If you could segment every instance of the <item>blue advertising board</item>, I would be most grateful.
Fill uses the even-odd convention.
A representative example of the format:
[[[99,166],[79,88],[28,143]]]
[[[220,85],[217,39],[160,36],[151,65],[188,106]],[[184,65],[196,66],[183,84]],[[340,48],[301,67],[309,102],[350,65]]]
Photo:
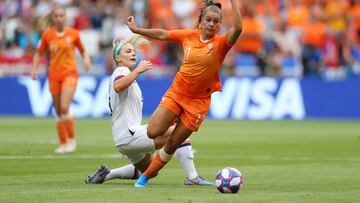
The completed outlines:
[[[293,120],[314,119],[360,119],[360,79],[356,78],[342,81],[326,81],[318,79],[310,79],[284,78],[280,79],[264,77],[260,78],[237,78],[223,78],[223,92],[213,93],[211,105],[208,117],[215,119],[238,119],[261,120],[274,120],[289,119]],[[47,79],[33,80],[27,76],[10,78],[0,78],[0,89],[2,93],[0,101],[0,116],[28,116],[45,117],[54,115],[51,98],[48,88]],[[80,76],[78,87],[70,111],[77,117],[87,117],[96,118],[109,116],[108,101],[108,77]],[[142,90],[144,99],[144,116],[150,116],[158,104],[161,98],[171,83],[171,78],[167,79],[139,79],[138,82]]]

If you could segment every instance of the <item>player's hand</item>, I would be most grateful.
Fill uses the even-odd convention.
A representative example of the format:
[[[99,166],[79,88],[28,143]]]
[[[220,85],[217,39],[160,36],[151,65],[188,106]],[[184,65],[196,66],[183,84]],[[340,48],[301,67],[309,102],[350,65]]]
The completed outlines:
[[[151,62],[146,60],[142,60],[136,69],[136,71],[138,71],[140,73],[146,72],[148,70],[152,68],[152,64]]]
[[[126,23],[131,31],[135,33],[136,27],[137,29],[134,18],[135,17],[131,16],[129,17],[128,17],[125,23]]]
[[[91,66],[90,58],[89,57],[85,57],[83,61],[83,68],[84,68],[86,72],[88,72]]]
[[[31,74],[31,78],[34,80],[37,80],[38,76],[38,75],[37,71],[33,70],[32,70],[30,74]]]

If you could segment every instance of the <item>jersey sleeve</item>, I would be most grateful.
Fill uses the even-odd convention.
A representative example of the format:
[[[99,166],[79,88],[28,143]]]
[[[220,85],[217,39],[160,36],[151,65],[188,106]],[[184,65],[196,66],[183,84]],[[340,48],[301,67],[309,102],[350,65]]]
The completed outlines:
[[[83,44],[82,44],[80,36],[80,32],[78,31],[76,31],[75,34],[75,45],[78,49],[81,54],[83,53],[85,49],[84,48]]]
[[[124,67],[118,67],[120,68],[115,69],[111,77],[111,87],[114,88],[114,84],[116,80],[118,80],[127,75],[131,72],[130,71],[128,68]],[[122,94],[127,91],[128,88],[127,88],[123,91],[118,93],[118,94]]]
[[[190,34],[193,33],[193,30],[183,29],[181,30],[174,30],[168,31],[168,40],[173,42],[178,43],[180,44],[183,40],[186,37]]]
[[[131,71],[127,68],[123,67],[120,67],[116,69],[113,73],[111,77],[112,81],[113,82],[114,82],[119,79],[120,79],[125,76],[129,74],[130,72]]]
[[[42,35],[38,45],[37,50],[38,51],[42,53],[43,52],[47,49],[48,46],[46,38],[47,36],[47,32],[44,32]]]
[[[225,57],[225,56],[232,47],[233,45],[234,44],[230,44],[227,39],[226,35],[223,35],[218,38],[220,46],[221,46],[221,59],[222,61]]]

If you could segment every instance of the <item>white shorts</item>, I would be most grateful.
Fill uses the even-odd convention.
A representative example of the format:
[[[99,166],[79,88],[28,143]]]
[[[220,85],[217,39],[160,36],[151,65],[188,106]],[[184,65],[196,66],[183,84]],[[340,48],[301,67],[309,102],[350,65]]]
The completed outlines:
[[[132,134],[132,138],[129,143],[125,144],[121,144],[116,146],[120,153],[121,153],[125,155],[131,160],[132,164],[135,164],[142,160],[147,154],[152,153],[155,151],[155,146],[154,141],[147,136],[147,125],[142,125],[134,128],[133,127],[131,133],[130,131],[128,132]]]

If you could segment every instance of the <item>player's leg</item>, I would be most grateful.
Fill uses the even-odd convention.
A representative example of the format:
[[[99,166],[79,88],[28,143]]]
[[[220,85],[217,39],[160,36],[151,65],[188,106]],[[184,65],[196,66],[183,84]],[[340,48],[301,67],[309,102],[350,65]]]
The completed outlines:
[[[165,143],[170,136],[174,130],[175,129],[175,125],[173,125],[168,128],[168,129],[164,134],[153,139],[151,140],[153,140],[154,144],[156,150],[162,148],[165,144]],[[152,139],[151,138],[148,137],[148,139]],[[147,136],[147,135],[148,134],[144,135]]]
[[[186,139],[177,149],[175,152],[175,154],[181,165],[186,175],[184,183],[186,185],[211,185],[213,184],[202,177],[198,175],[194,162],[194,155],[191,144],[190,139]],[[172,133],[176,125],[172,125],[163,136],[156,137],[154,140],[155,145],[156,149],[159,149],[163,147],[165,143],[168,138]]]
[[[157,137],[162,136],[168,131],[169,127],[170,126],[174,123],[176,116],[176,114],[169,110],[163,107],[159,106],[152,115],[149,121],[148,127],[147,130],[147,135],[151,138],[153,139]]]
[[[190,139],[188,139],[183,142],[175,152],[175,154],[177,158],[180,162],[184,171],[186,176],[184,182],[185,185],[202,185],[209,186],[214,184],[210,182],[198,174],[194,163],[194,155],[190,141]]]
[[[104,165],[100,166],[100,167],[96,172],[89,176],[88,177],[85,181],[86,184],[100,184],[106,181],[112,180],[115,179],[137,179],[140,175],[142,170],[143,173],[149,165],[152,159],[152,154],[147,154],[142,160],[135,164],[129,164],[118,168],[110,169]]]
[[[52,95],[53,105],[55,109],[56,115],[56,124],[57,134],[59,139],[60,145],[56,150],[55,148],[55,153],[60,154],[61,154],[65,153],[65,151],[67,144],[66,125],[61,116],[60,105],[60,92],[54,92],[53,90]]]
[[[142,174],[136,183],[135,182],[135,187],[146,187],[149,178],[152,178],[156,176],[161,169],[162,168],[169,162],[172,156],[178,147],[182,143],[190,136],[193,131],[189,130],[181,121],[179,121],[176,126],[172,134],[166,142],[163,148],[160,149],[158,153],[152,161],[150,165],[143,175]]]
[[[117,146],[119,152],[126,156],[128,160],[130,160],[132,164],[131,164],[110,170],[105,166],[100,167],[100,169],[88,178],[85,182],[88,183],[102,183],[105,181],[115,179],[135,179],[139,177],[140,173],[145,171],[149,165],[152,159],[152,154],[155,150],[154,140],[150,139],[147,135],[147,125],[141,125],[143,126],[138,126],[131,129],[134,133],[131,138],[130,142],[126,144],[122,144]],[[159,137],[155,139],[159,139]]]
[[[164,146],[155,157],[151,163],[148,169],[139,178],[135,185],[137,187],[144,187],[147,185],[148,179],[153,177],[171,158],[176,149],[190,136],[192,132],[197,131],[206,115],[209,109],[210,103],[210,98],[202,99],[197,99],[189,98],[179,95],[174,91],[169,90],[164,97],[165,97],[160,105],[167,109],[171,109],[172,112],[178,112],[180,120],[176,126],[174,131],[170,137],[166,142]],[[176,107],[180,108],[180,111],[174,111],[173,109],[177,110]],[[199,175],[198,180],[203,180]]]
[[[77,76],[70,75],[65,78],[63,84],[62,83],[61,98],[61,107],[60,112],[61,110],[61,116],[65,124],[68,138],[67,151],[68,152],[72,152],[76,150],[75,131],[74,129],[75,121],[72,115],[71,114],[69,109],[75,93],[77,84]]]
[[[175,152],[175,154],[177,158],[180,162],[185,173],[186,177],[186,178],[193,179],[199,176],[197,172],[193,161],[194,157],[191,144],[190,139],[186,139],[177,149]]]
[[[175,120],[176,118],[182,111],[181,107],[178,102],[180,100],[180,96],[178,95],[170,88],[165,94],[162,98],[160,103],[156,110],[155,110],[150,118],[148,125],[147,131],[147,135],[151,138],[153,139],[157,137],[162,136],[167,132],[169,127],[175,124]]]
[[[111,169],[109,173],[109,174],[106,175],[104,180],[106,181],[114,179],[137,179],[141,173],[142,172],[143,172],[147,169],[151,162],[152,158],[152,153],[147,153],[144,158],[138,162],[134,164],[129,164],[125,166],[119,168]]]

